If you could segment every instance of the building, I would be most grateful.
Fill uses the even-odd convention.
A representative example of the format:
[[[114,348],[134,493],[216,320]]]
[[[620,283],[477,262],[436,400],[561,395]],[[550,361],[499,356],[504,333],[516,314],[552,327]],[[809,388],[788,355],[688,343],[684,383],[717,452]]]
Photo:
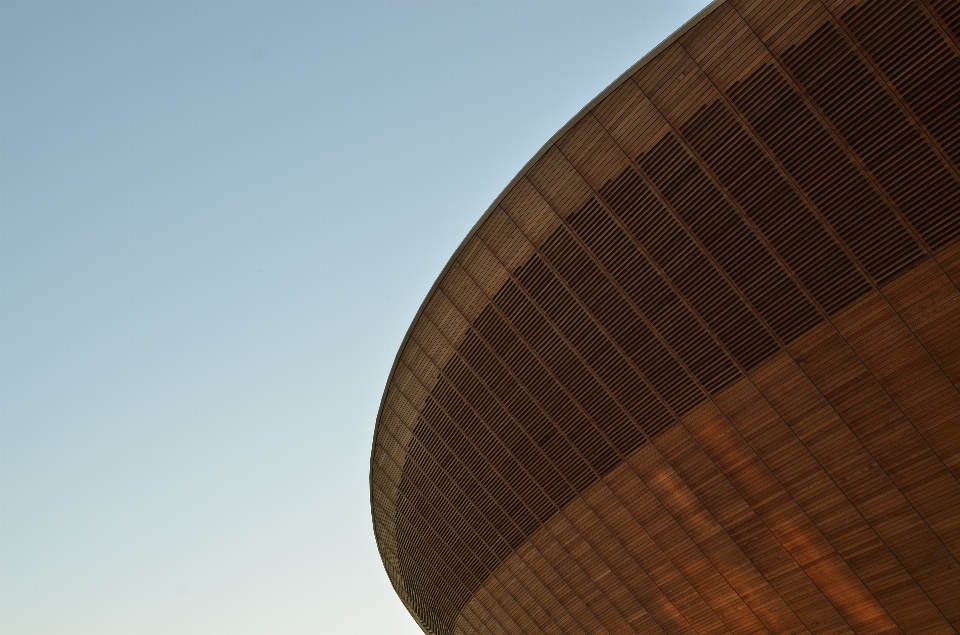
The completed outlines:
[[[467,236],[426,299],[398,354],[378,415],[371,461],[371,497],[375,533],[386,570],[403,601],[427,633],[954,633],[960,630],[960,2],[953,0],[729,0],[714,3],[597,97],[528,164]]]

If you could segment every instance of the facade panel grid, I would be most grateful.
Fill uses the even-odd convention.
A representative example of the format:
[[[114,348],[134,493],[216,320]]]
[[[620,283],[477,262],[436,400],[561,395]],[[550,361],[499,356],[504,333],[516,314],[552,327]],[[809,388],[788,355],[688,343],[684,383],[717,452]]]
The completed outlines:
[[[953,3],[930,0],[729,0],[716,2],[616,82],[555,137],[494,204],[445,269],[407,334],[384,394],[371,457],[371,500],[375,533],[388,576],[424,631],[431,633],[956,633],[960,628],[960,152],[960,15]]]

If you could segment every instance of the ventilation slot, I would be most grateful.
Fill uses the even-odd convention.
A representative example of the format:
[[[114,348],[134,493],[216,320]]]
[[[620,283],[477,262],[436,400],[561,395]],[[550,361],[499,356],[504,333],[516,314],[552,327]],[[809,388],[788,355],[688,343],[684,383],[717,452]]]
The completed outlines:
[[[955,163],[960,162],[960,61],[917,5],[911,2],[893,2],[886,0],[869,2],[844,14],[843,20],[865,48],[869,54],[923,123],[944,148]]]
[[[719,350],[694,317],[641,253],[631,244],[599,257],[614,274],[619,284],[692,369],[700,366],[699,360],[721,359]],[[645,248],[659,266],[664,267],[662,250],[654,248],[658,241],[691,251],[693,246],[674,219],[653,195],[636,173],[629,169],[601,190],[620,220],[629,228],[637,242]],[[703,319],[740,363],[749,370],[777,349],[776,343],[772,340],[755,317],[708,264],[704,261],[706,275],[712,276],[717,307],[702,314]],[[614,223],[596,210],[586,208],[573,220],[573,225],[588,245],[593,245],[598,232],[593,227],[601,228]],[[715,383],[722,385],[736,376],[734,367],[719,365]],[[700,376],[705,386],[712,387],[710,379]]]
[[[577,442],[584,434],[584,430],[593,428],[590,423],[570,400],[544,367],[500,315],[488,307],[477,319],[477,329],[486,342],[516,375],[522,387],[536,402],[551,421],[553,427],[562,432],[575,431],[575,435],[566,437],[575,448],[571,448],[563,436],[558,434],[546,435],[545,450],[579,493],[597,479],[596,467],[604,467],[609,464],[611,452],[600,442],[593,453],[582,452],[589,464],[584,463],[577,451]],[[517,292],[513,283],[509,281],[498,295],[499,303],[509,303]]]
[[[665,414],[653,395],[606,335],[601,331],[554,275],[538,257],[525,266],[518,279],[574,346],[578,353],[622,406],[626,413],[611,403],[592,377],[582,376],[577,384],[577,400],[583,408],[592,414],[592,418],[622,456],[629,455],[645,441],[636,422],[644,422],[651,408],[657,408],[661,417]]]
[[[616,450],[596,430],[604,428],[604,422],[616,427],[623,414],[590,374],[584,364],[560,338],[543,316],[512,282],[507,282],[496,298],[497,303],[527,342],[539,355],[546,367],[534,362],[530,364],[528,389],[537,396],[558,426],[579,450],[598,474],[604,474],[613,469],[621,459]],[[556,378],[547,373],[547,367]],[[566,394],[564,388],[571,394]]]
[[[934,0],[930,3],[950,30],[955,38],[960,40],[960,4],[953,0]]]
[[[422,419],[417,428],[418,435],[411,443],[400,486],[397,507],[398,559],[405,576],[411,596],[431,606],[433,610],[424,616],[438,632],[448,632],[452,627],[451,619],[509,551],[509,546],[495,537],[490,518],[475,507],[452,503],[446,496],[454,487],[450,479],[444,476],[440,461],[449,465],[453,462],[450,453],[443,450],[429,426]],[[475,481],[471,482],[462,471],[461,478],[475,492],[480,489]],[[462,517],[464,522],[454,525],[454,520]],[[490,508],[489,501],[481,499],[481,503]],[[488,535],[485,541],[481,536],[481,532]]]
[[[831,24],[826,24],[804,43],[787,51],[784,60],[819,105],[897,204],[906,217],[934,249],[960,234],[960,187],[916,130],[903,115]],[[896,254],[906,267],[920,256],[917,246],[904,244],[902,253]],[[838,91],[836,86],[847,86],[846,90]]]
[[[754,141],[750,139],[723,103],[719,101],[703,109],[680,130],[741,206],[823,307],[832,314],[868,291],[869,287],[840,248],[830,237],[809,209],[766,157]]]
[[[673,134],[668,134],[649,152],[637,160],[647,174],[757,310],[771,326],[782,341],[789,343],[817,324],[821,319],[816,310],[747,227],[736,212],[707,178],[700,166],[682,149]],[[679,231],[673,242],[684,245],[682,251],[663,250],[660,259],[663,267],[696,308],[702,312],[716,300],[716,288],[726,286],[704,257],[697,251],[692,242]],[[721,311],[733,310],[734,299],[719,304]]]
[[[785,168],[797,181],[844,242],[877,282],[887,279],[917,260],[921,254],[892,211],[864,178],[780,74],[769,65],[758,71],[740,85],[735,85],[730,92],[731,97],[763,140],[767,143]]]
[[[649,320],[708,391],[717,391],[734,379],[739,373],[708,333],[662,280],[641,253],[601,207],[593,203],[573,217],[571,226],[581,237],[623,292],[641,310],[640,314],[626,301],[602,271],[568,234],[558,232],[543,249],[579,295],[615,337],[643,374],[655,385],[660,381],[650,364],[655,364],[662,373],[663,355],[669,355],[642,320],[641,314]],[[661,387],[658,391],[678,415],[684,413],[704,399],[695,384],[688,378],[680,365],[673,362],[676,371],[669,373],[677,385]],[[650,355],[653,349],[663,354]]]

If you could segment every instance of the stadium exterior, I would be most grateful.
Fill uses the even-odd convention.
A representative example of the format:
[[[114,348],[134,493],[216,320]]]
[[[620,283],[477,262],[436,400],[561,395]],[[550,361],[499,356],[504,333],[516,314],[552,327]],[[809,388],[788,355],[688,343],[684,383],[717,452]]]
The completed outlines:
[[[387,573],[404,603],[427,633],[957,633],[960,627],[960,2],[952,0],[732,0],[715,2],[613,84],[552,139],[505,190],[461,245],[429,294],[398,353],[379,411],[371,460],[371,499],[375,534]]]

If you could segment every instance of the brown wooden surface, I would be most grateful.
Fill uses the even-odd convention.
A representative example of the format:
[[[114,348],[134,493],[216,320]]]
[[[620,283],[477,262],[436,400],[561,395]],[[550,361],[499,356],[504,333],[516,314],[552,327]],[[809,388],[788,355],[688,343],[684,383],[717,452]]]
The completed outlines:
[[[371,462],[371,499],[377,543],[395,589],[426,631],[437,633],[957,633],[960,620],[960,16],[955,3],[932,0],[732,0],[722,4],[663,48],[565,131],[499,202],[457,254],[407,337],[384,396]]]

